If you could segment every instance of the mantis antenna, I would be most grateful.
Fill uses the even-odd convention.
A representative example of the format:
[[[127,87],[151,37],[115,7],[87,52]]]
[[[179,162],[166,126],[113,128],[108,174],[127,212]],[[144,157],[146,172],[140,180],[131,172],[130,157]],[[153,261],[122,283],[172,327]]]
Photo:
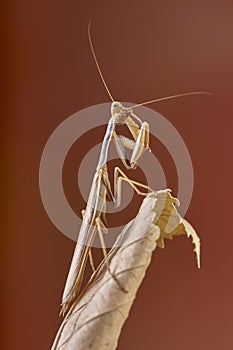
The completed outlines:
[[[206,95],[211,95],[213,94],[208,92],[202,91],[198,91],[194,92],[190,92],[179,94],[169,96],[161,98],[151,100],[138,104],[131,106],[132,109],[141,106],[151,104],[157,102],[166,100],[171,99],[182,97],[184,96],[205,94]]]
[[[91,50],[97,69],[102,81],[105,88],[112,102],[114,102],[115,101],[110,91],[104,78],[103,74],[99,65],[95,51],[92,40],[91,35],[91,29],[90,31],[91,25],[91,21],[89,21],[88,28],[88,37]],[[195,92],[190,92],[179,94],[169,96],[161,98],[151,100],[131,106],[130,108],[132,109],[141,106],[151,104],[157,102],[181,97],[191,95],[199,95],[201,94],[212,95],[211,93],[202,91],[197,91]]]
[[[88,37],[91,50],[96,66],[102,81],[107,92],[109,96],[113,103],[115,101],[111,94],[106,82],[103,75],[97,59],[97,58],[92,41],[90,28],[91,26],[91,21],[89,21],[88,28]]]

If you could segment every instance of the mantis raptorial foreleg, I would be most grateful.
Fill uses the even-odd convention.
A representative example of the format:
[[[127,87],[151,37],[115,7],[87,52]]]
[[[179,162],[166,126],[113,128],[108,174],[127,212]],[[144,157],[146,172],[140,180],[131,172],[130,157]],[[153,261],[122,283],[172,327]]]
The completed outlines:
[[[138,136],[135,142],[135,146],[133,150],[130,163],[131,163],[132,168],[135,168],[137,165],[137,161],[139,160],[145,149],[149,149],[149,125],[147,122],[143,122],[141,128],[139,129]]]
[[[113,138],[115,143],[116,149],[119,155],[119,156],[126,168],[136,168],[137,162],[143,153],[145,149],[149,149],[149,125],[146,121],[141,124],[141,128],[138,127],[136,123],[133,122],[131,118],[126,118],[126,124],[134,137],[134,141],[124,136],[118,136],[114,130],[113,134]],[[130,160],[126,157],[125,147],[133,151]],[[133,130],[132,127],[132,122],[133,124]]]

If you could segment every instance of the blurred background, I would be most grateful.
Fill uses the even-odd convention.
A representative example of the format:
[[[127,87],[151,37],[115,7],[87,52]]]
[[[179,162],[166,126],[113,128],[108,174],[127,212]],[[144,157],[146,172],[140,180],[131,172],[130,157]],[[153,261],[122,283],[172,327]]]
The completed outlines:
[[[166,117],[180,133],[190,153],[194,168],[195,184],[192,200],[186,217],[195,227],[202,240],[201,271],[196,266],[191,241],[182,236],[166,243],[166,250],[155,250],[152,262],[121,335],[118,350],[132,349],[191,350],[198,349],[227,350],[232,347],[233,314],[232,247],[233,241],[231,224],[232,190],[232,161],[233,103],[232,99],[233,87],[233,1],[120,1],[114,2],[105,0],[84,2],[76,1],[13,0],[2,5],[4,44],[2,55],[3,71],[3,111],[1,125],[3,184],[1,248],[2,268],[2,296],[1,319],[3,332],[2,349],[29,349],[38,350],[50,348],[61,320],[58,316],[63,288],[75,244],[57,230],[47,215],[40,198],[38,174],[41,155],[49,136],[60,123],[72,114],[88,106],[109,101],[99,77],[91,55],[87,37],[87,23],[92,18],[92,36],[102,69],[114,97],[121,101],[141,102],[150,99],[189,91],[202,90],[212,92],[213,96],[194,96],[158,103],[151,107]],[[78,215],[84,207],[77,186],[77,173],[82,151],[91,142],[91,136],[73,147],[64,166],[64,187],[68,200]],[[164,167],[169,187],[177,191],[177,178],[174,165],[167,157],[165,150],[158,144],[154,151]],[[129,207],[120,214],[130,219],[134,213]],[[95,137],[102,139],[104,130],[99,130]],[[141,198],[135,197],[136,206],[140,206]]]

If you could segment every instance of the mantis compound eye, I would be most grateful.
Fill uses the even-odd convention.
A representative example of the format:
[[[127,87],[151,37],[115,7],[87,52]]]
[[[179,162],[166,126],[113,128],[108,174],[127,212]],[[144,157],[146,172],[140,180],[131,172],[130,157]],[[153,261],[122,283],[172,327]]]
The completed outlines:
[[[121,103],[116,101],[115,100],[112,104],[112,108],[122,108],[123,107]]]

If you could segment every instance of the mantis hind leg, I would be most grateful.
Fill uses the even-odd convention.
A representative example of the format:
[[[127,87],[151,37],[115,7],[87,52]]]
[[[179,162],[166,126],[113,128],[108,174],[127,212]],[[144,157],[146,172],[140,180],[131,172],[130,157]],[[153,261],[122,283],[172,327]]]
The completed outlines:
[[[96,223],[96,224],[100,240],[102,249],[103,250],[104,260],[106,264],[106,267],[109,273],[113,279],[117,284],[122,291],[126,293],[127,293],[126,289],[124,288],[118,279],[112,271],[111,271],[107,254],[106,246],[105,244],[104,237],[103,233],[107,233],[107,229],[106,227],[100,218],[99,217],[95,219]]]
[[[91,246],[88,255],[89,253],[89,259],[91,268],[94,273],[96,269],[97,268],[95,268],[93,256],[91,248]]]

